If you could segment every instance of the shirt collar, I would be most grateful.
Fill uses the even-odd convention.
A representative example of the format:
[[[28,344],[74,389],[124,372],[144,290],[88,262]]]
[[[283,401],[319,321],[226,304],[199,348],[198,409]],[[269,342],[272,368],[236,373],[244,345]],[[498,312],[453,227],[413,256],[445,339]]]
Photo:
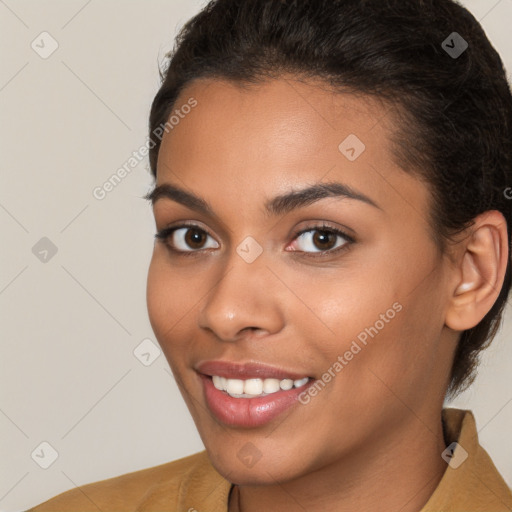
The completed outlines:
[[[449,408],[443,410],[443,418],[446,430],[447,449],[443,454],[448,466],[436,489],[420,512],[438,512],[442,511],[473,512],[510,512],[512,508],[512,493],[496,468],[488,454],[479,443],[475,420],[471,411]]]
[[[494,465],[486,451],[480,446],[474,417],[471,411],[447,408],[442,411],[445,435],[448,446],[442,456],[447,462],[447,468],[437,487],[420,512],[512,512],[512,493]],[[138,508],[138,512],[160,509],[164,510],[174,498],[178,512],[197,511],[227,512],[228,497],[232,484],[218,473],[211,464],[205,451],[200,454],[195,463],[183,474],[177,496],[172,496],[168,484],[164,483],[156,486],[146,497],[143,506]]]

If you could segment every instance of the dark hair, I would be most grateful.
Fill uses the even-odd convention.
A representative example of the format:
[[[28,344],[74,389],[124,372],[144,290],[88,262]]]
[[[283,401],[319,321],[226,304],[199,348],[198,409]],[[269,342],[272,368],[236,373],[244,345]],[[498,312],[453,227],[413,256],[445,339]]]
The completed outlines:
[[[370,95],[386,101],[401,116],[393,142],[395,159],[401,168],[429,184],[433,201],[429,219],[433,237],[442,253],[455,235],[470,227],[477,214],[490,210],[501,211],[510,227],[512,218],[511,201],[504,196],[507,186],[512,184],[512,97],[501,59],[488,40],[481,26],[465,8],[450,0],[212,0],[181,29],[161,75],[162,85],[153,101],[150,116],[150,134],[166,123],[181,91],[194,80],[200,78],[226,79],[246,86],[290,73],[301,78],[322,79],[336,91]],[[495,304],[478,325],[461,333],[453,363],[448,391],[452,397],[467,387],[474,379],[480,351],[488,346],[498,330],[511,284],[510,257],[503,285]],[[160,140],[151,136],[154,144],[149,153],[151,172],[155,178]],[[449,49],[464,49],[464,40],[469,46],[459,56]]]

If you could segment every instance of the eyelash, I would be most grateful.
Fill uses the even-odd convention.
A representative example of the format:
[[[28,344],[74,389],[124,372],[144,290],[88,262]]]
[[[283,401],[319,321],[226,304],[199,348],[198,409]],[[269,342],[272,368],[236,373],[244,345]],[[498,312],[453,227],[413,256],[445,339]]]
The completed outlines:
[[[302,253],[308,257],[315,258],[336,255],[348,249],[356,241],[340,229],[323,224],[310,226],[297,232],[293,235],[293,241],[303,234],[313,231],[319,231],[324,233],[333,234],[342,237],[346,242],[341,246],[336,248],[318,252],[292,251],[287,251]],[[205,250],[207,251],[211,249],[202,249],[186,251],[177,250],[171,246],[168,242],[169,237],[177,230],[185,228],[194,228],[203,233],[211,237],[208,232],[196,224],[190,223],[182,223],[182,224],[162,229],[155,234],[155,238],[159,241],[165,244],[168,249],[179,256],[193,257]]]

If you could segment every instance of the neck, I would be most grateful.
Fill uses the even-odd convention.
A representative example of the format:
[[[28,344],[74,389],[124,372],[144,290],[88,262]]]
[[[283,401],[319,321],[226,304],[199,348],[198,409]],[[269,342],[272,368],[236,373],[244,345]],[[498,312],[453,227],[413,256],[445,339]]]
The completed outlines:
[[[403,422],[400,429],[392,429],[374,442],[364,444],[364,448],[351,455],[345,456],[334,464],[290,481],[278,482],[274,485],[234,487],[229,500],[229,512],[294,512],[299,511],[318,512],[328,510],[335,512],[347,512],[355,510],[371,510],[375,512],[419,512],[435,490],[446,469],[446,464],[440,456],[446,446],[440,414],[426,424],[411,413],[409,423]]]

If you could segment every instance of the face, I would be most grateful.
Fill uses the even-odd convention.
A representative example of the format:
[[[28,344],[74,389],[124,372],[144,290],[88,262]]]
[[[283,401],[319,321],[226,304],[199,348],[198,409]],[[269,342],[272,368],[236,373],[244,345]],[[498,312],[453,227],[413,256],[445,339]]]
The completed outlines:
[[[390,141],[395,127],[391,109],[372,99],[330,92],[319,83],[304,83],[285,77],[244,89],[227,81],[199,80],[185,88],[174,107],[195,103],[163,137],[159,154],[154,209],[158,238],[148,274],[147,303],[151,323],[215,468],[232,482],[262,484],[293,479],[359,455],[418,429],[418,417],[428,424],[440,411],[452,359],[443,318],[447,301],[448,265],[429,235],[428,215],[430,196],[426,185],[402,171],[393,161]]]

